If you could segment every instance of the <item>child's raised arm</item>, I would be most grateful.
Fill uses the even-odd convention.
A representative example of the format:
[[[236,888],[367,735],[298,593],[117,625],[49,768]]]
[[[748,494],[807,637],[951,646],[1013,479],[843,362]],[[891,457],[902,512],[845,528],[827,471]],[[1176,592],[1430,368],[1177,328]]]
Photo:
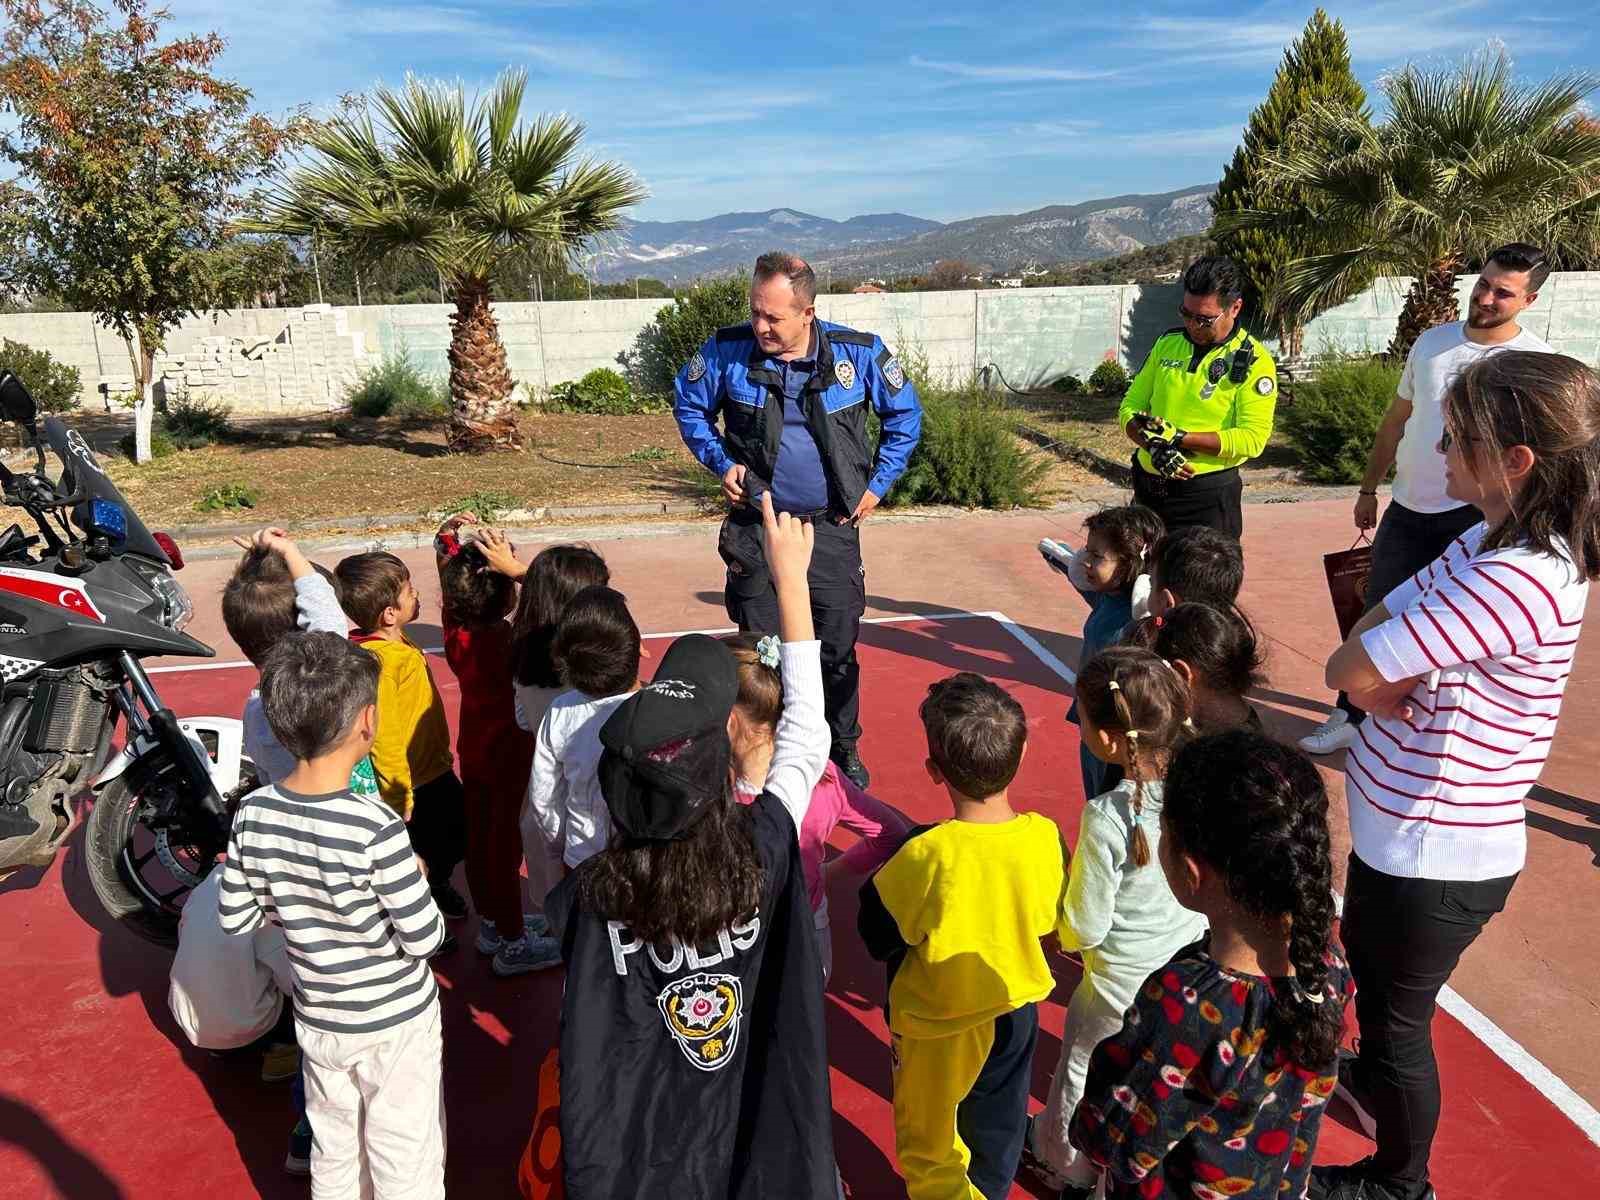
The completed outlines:
[[[780,671],[784,692],[784,708],[775,735],[775,748],[765,788],[779,800],[799,827],[810,804],[812,793],[826,767],[831,739],[824,715],[819,643],[815,638],[807,577],[816,533],[810,524],[773,510],[769,492],[763,492],[761,501],[764,525],[766,557],[777,596],[783,645]]]

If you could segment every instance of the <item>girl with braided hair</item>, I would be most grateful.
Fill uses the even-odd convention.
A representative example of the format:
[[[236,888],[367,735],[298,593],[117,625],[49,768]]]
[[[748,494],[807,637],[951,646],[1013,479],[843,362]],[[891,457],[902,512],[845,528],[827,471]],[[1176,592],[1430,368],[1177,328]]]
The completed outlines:
[[[1089,801],[1083,814],[1057,930],[1063,949],[1082,953],[1084,974],[1068,1005],[1058,1062],[1045,1109],[1031,1122],[1024,1160],[1033,1174],[1071,1200],[1092,1195],[1099,1171],[1075,1152],[1067,1138],[1069,1122],[1081,1096],[1094,1046],[1122,1028],[1123,1015],[1149,975],[1204,932],[1205,920],[1179,905],[1154,859],[1161,835],[1162,776],[1182,734],[1190,703],[1186,687],[1173,667],[1146,649],[1113,646],[1086,662],[1075,686],[1082,743],[1098,760],[1119,766],[1120,783]]]
[[[1346,1003],[1355,990],[1348,970],[1329,945],[1334,913],[1326,792],[1315,766],[1301,753],[1246,729],[1194,739],[1176,754],[1166,772],[1159,850],[1162,869],[1179,903],[1205,916],[1210,932],[1148,977],[1119,1032],[1099,1045],[1091,1056],[1085,1093],[1070,1126],[1070,1142],[1106,1174],[1106,1197],[1170,1196],[1271,1198],[1304,1195],[1324,1108],[1337,1079],[1336,1057]]]

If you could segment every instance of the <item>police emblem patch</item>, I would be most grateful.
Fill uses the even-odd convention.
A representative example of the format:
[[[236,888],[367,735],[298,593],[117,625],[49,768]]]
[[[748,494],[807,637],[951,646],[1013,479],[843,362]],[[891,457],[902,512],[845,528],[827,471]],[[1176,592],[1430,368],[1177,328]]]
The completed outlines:
[[[688,363],[686,376],[688,382],[693,383],[697,382],[706,375],[707,365],[702,353],[697,351]]]
[[[834,370],[835,376],[840,385],[847,390],[852,389],[856,378],[854,365],[848,360],[843,358],[836,360]]]
[[[1274,390],[1275,384],[1274,380],[1269,376],[1263,376],[1255,383],[1255,390],[1259,395],[1264,396],[1271,394]]]
[[[884,376],[891,386],[897,390],[901,389],[905,383],[905,375],[903,369],[895,358],[890,357],[883,367]]]
[[[742,1014],[742,985],[735,975],[700,973],[674,981],[658,995],[658,1005],[670,1033],[690,1062],[701,1071],[717,1071],[730,1061],[736,1048]]]

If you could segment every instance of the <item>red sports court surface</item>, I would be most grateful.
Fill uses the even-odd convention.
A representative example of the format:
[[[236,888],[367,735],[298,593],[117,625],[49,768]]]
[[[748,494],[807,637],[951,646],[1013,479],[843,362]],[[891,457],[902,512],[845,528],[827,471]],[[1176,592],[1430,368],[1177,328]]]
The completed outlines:
[[[99,913],[76,844],[46,873],[24,872],[0,886],[0,1006],[7,1032],[0,1044],[0,1196],[140,1200],[171,1195],[301,1197],[309,1188],[280,1170],[289,1120],[288,1088],[261,1085],[256,1059],[219,1060],[186,1044],[166,1009],[168,955],[116,929]],[[921,821],[946,815],[925,776],[916,708],[928,682],[959,669],[978,670],[1012,689],[1029,713],[1033,735],[1013,800],[1053,817],[1072,842],[1082,801],[1074,730],[1064,722],[1069,686],[1037,641],[992,616],[966,614],[956,619],[897,619],[863,628],[861,651],[873,791]],[[495,979],[471,947],[472,920],[459,930],[462,949],[437,964],[446,1022],[445,1070],[450,1128],[449,1185],[453,1196],[514,1196],[514,1168],[533,1110],[537,1065],[556,1038],[562,981],[559,969],[511,981]],[[1435,1028],[1446,1092],[1445,1119],[1432,1161],[1440,1196],[1590,1200],[1600,1179],[1600,1149],[1527,1079],[1453,1018],[1441,1012]],[[835,872],[830,892],[837,963],[828,1002],[837,1153],[845,1181],[856,1198],[903,1195],[895,1167],[881,968],[867,958],[854,937],[857,880]],[[159,687],[178,713],[238,713],[255,674],[247,668],[163,673]],[[1035,1104],[1041,1103],[1059,1048],[1062,1007],[1077,979],[1077,965],[1057,956],[1058,989],[1043,1009],[1034,1083]],[[1336,1105],[1322,1132],[1319,1161],[1349,1162],[1370,1150]],[[454,718],[459,694],[441,657],[430,659]]]

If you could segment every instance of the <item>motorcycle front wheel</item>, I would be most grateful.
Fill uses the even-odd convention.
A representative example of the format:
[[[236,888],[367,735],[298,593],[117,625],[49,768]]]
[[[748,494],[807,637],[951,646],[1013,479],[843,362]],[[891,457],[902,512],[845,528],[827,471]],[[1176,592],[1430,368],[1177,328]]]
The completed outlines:
[[[85,829],[86,864],[93,890],[106,912],[140,938],[165,946],[176,946],[180,913],[190,891],[217,867],[215,856],[223,847],[205,847],[199,838],[176,826],[154,827],[147,823],[154,815],[154,806],[144,799],[123,776],[111,781],[97,798]],[[253,765],[244,760],[245,780],[225,799],[230,806],[255,786]]]

